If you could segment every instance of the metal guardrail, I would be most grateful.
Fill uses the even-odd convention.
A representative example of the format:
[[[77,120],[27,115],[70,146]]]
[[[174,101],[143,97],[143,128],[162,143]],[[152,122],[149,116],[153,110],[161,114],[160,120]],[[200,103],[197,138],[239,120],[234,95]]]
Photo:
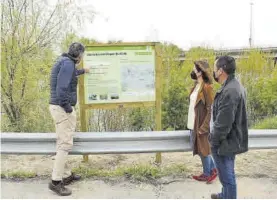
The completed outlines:
[[[70,154],[80,155],[89,154],[105,154],[138,153],[170,152],[178,152],[191,151],[189,140],[189,131],[164,131],[162,132],[124,132],[94,133],[76,133],[74,137],[74,147]],[[54,133],[1,133],[1,154],[32,154],[37,155],[46,154],[55,154],[56,134]],[[277,129],[271,130],[249,130],[249,149],[277,149]]]

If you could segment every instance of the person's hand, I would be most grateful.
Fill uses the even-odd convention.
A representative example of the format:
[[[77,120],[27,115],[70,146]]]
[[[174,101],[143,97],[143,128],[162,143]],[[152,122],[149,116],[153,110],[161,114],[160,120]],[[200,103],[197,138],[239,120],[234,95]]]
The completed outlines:
[[[72,113],[73,111],[72,106],[69,104],[64,104],[66,105],[61,105],[61,106],[65,111],[67,113]]]
[[[85,73],[89,73],[90,71],[90,69],[88,68],[84,68],[85,72]]]
[[[199,131],[198,133],[201,135],[206,134],[203,132]]]

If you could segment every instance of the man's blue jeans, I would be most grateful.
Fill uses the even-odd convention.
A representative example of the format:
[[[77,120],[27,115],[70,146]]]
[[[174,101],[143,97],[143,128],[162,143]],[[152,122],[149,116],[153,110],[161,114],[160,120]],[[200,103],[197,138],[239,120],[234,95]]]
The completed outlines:
[[[237,187],[235,173],[234,169],[235,161],[235,155],[229,156],[221,156],[217,154],[218,149],[216,148],[212,148],[212,154],[216,167],[217,167],[219,179],[222,185],[222,189],[221,193],[218,194],[218,197],[222,199],[236,199],[237,197]]]

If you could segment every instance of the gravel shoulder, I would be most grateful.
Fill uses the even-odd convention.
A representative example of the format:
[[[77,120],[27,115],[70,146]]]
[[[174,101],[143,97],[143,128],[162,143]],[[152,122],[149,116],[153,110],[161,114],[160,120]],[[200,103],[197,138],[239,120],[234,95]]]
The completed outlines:
[[[238,176],[263,178],[261,177],[277,178],[277,150],[253,150],[236,157],[236,172]],[[146,165],[153,164],[155,160],[155,154],[123,154],[119,155],[91,155],[89,158],[89,162],[85,164],[81,162],[83,160],[82,156],[69,156],[69,162],[72,167],[75,168],[80,166],[91,167],[99,169],[104,169],[113,170],[119,167],[123,167],[137,165]],[[40,156],[24,155],[20,156],[12,155],[1,155],[1,173],[13,171],[29,171],[34,172],[39,176],[46,176],[50,174],[52,169],[54,157],[52,156]],[[189,174],[199,173],[202,169],[199,157],[197,156],[192,156],[191,152],[187,152],[183,153],[162,153],[162,162],[161,167],[167,167],[173,165],[185,165]]]
[[[140,183],[133,183],[129,181],[107,182],[100,180],[87,179],[69,186],[72,190],[72,196],[65,198],[84,199],[89,198],[108,199],[112,198],[123,199],[127,198],[132,199],[134,198],[139,199],[183,199],[189,198],[194,199],[209,199],[211,193],[216,192],[220,190],[220,185],[218,181],[209,185],[202,183],[196,182],[190,179],[186,179],[168,184],[152,185],[154,184]],[[48,181],[37,179],[35,180],[30,180],[19,182],[10,181],[6,180],[2,181],[1,189],[2,191],[1,198],[9,199],[13,198],[20,199],[47,199],[64,198],[58,196],[48,189]],[[264,199],[272,199],[277,198],[277,191],[276,193],[277,184],[268,178],[257,178],[259,179],[242,177],[238,179],[238,197],[242,199],[246,198],[249,199],[255,198]]]
[[[73,191],[73,195],[69,198],[164,198],[209,198],[211,193],[219,191],[220,187],[218,180],[214,183],[209,185],[193,181],[190,177],[191,174],[198,174],[202,171],[200,160],[197,156],[193,157],[189,151],[185,153],[163,153],[161,167],[166,167],[174,165],[185,165],[187,169],[184,176],[163,177],[153,182],[142,181],[144,182],[135,181],[121,177],[114,180],[108,179],[102,179],[98,177],[85,179],[70,186]],[[236,157],[236,171],[238,179],[238,192],[239,198],[258,198],[262,199],[273,198],[277,198],[277,194],[276,190],[277,186],[277,150],[255,150]],[[53,163],[53,156],[30,156],[1,155],[1,173],[20,171],[33,172],[38,175],[36,178],[20,181],[5,179],[1,179],[1,198],[31,198],[35,199],[46,198],[59,198],[48,189],[48,183]],[[144,154],[124,155],[90,155],[88,163],[82,163],[82,156],[70,156],[69,161],[72,167],[84,166],[90,168],[114,170],[120,167],[154,164],[155,154]]]

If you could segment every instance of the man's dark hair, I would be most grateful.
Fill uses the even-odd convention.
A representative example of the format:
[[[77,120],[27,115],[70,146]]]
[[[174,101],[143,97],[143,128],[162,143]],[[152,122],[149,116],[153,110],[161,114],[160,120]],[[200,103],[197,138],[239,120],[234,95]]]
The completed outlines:
[[[236,63],[234,58],[230,56],[217,56],[216,58],[217,62],[216,65],[217,69],[218,69],[222,68],[224,72],[226,72],[228,75],[233,74],[235,73],[236,69]]]
[[[68,53],[69,55],[75,58],[79,57],[81,53],[84,53],[85,49],[84,45],[80,43],[76,42],[75,42],[71,44],[69,48]]]

